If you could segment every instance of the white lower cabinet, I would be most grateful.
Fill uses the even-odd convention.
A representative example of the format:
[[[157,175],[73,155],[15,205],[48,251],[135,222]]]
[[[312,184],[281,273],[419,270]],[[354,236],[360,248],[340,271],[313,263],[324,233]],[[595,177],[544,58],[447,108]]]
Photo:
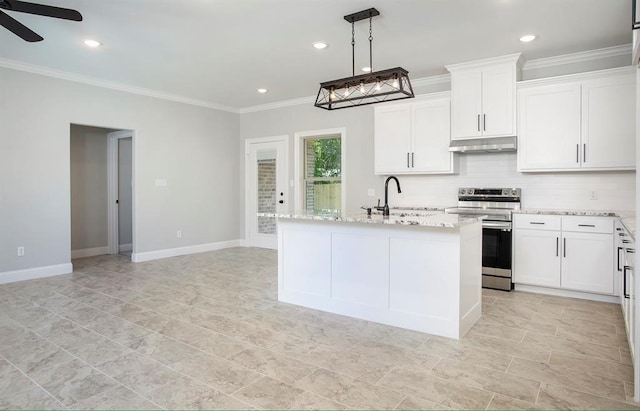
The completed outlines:
[[[613,269],[614,265],[613,222],[611,218],[515,214],[514,219],[514,283],[610,295],[614,295],[614,284]]]
[[[561,260],[559,256],[559,243],[562,232],[531,229],[516,229],[514,238],[516,254],[514,268],[514,282],[517,283],[553,287],[560,287],[561,283]]]
[[[635,346],[637,329],[635,324],[636,316],[636,290],[635,267],[635,244],[631,236],[619,221],[616,225],[616,244],[617,258],[615,270],[620,279],[620,300],[628,338],[630,350],[633,358],[635,358]]]

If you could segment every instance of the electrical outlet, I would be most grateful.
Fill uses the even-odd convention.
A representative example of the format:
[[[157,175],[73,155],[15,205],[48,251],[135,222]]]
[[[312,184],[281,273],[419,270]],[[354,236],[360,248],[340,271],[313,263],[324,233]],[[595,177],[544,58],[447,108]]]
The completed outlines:
[[[176,235],[176,236],[178,239],[182,238],[182,232],[181,230],[177,230]]]
[[[17,247],[17,256],[24,256],[25,252],[25,248],[21,246],[19,247]]]
[[[590,191],[590,199],[593,200],[597,200],[598,198],[598,196],[597,191]]]
[[[370,197],[375,197],[376,193],[375,195],[375,189],[371,188],[367,190],[367,195]]]

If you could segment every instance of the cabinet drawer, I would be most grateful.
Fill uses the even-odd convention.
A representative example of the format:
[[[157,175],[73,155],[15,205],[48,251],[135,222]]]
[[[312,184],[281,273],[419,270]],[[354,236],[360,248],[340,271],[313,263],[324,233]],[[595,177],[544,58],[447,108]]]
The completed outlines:
[[[568,216],[564,216],[562,219],[562,230],[565,231],[579,232],[600,233],[608,234],[613,233],[613,228],[614,222],[612,218],[598,217]]]
[[[553,230],[557,231],[561,229],[561,217],[556,215],[525,214],[514,214],[514,225],[516,229],[526,229]]]

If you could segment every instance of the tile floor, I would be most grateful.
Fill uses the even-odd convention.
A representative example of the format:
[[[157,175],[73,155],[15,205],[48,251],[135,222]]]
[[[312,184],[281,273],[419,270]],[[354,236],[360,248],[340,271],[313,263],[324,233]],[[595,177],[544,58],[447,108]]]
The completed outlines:
[[[105,256],[74,260],[75,274],[0,285],[0,408],[57,409],[312,409],[519,409],[625,409],[638,407],[631,400],[633,375],[620,308],[616,305],[517,292],[507,293],[485,290],[483,317],[463,339],[458,341],[352,319],[277,302],[276,253],[265,249],[236,248],[214,252],[134,264],[123,256]]]

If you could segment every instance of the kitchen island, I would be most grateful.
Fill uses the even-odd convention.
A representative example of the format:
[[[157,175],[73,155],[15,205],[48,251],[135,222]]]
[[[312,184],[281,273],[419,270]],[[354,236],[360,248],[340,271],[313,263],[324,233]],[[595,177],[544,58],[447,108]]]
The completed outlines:
[[[465,218],[457,215],[443,214],[421,216],[409,215],[352,215],[299,213],[295,214],[270,214],[278,218],[278,297],[280,301],[353,317],[456,339],[461,338],[481,316],[481,273],[482,237],[481,218]]]

